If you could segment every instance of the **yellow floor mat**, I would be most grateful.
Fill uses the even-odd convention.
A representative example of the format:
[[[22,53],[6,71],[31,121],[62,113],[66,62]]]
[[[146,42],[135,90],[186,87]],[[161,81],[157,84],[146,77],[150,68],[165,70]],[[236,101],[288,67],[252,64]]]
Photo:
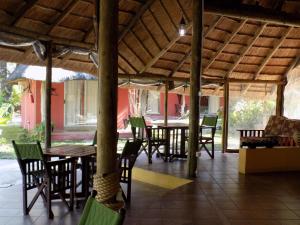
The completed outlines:
[[[193,181],[191,180],[177,177],[147,170],[135,167],[134,167],[132,172],[132,176],[134,180],[135,180],[157,186],[167,189],[174,189],[181,186],[191,182]]]

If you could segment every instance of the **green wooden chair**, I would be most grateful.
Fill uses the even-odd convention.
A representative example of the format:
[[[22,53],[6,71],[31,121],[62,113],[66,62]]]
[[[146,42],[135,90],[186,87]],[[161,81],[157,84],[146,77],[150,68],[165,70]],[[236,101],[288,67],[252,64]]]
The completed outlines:
[[[71,210],[73,209],[75,189],[75,165],[76,163],[74,158],[65,159],[53,161],[47,161],[43,154],[41,147],[40,142],[32,144],[18,144],[14,141],[12,141],[13,146],[15,151],[22,175],[23,191],[23,211],[26,216],[29,213],[39,196],[41,196],[46,204],[49,218],[52,219],[54,216],[51,207],[51,200],[60,198],[67,206]],[[28,206],[28,191],[36,188],[38,189]],[[65,201],[68,196],[70,198],[70,202]],[[69,190],[68,194],[65,192]]]
[[[122,208],[119,213],[111,209],[96,201],[95,196],[96,196],[96,192],[94,190],[92,196],[89,197],[85,205],[83,213],[80,220],[79,225],[122,225],[124,221],[125,215],[125,209]]]
[[[159,150],[159,146],[167,145],[167,141],[166,134],[167,134],[166,129],[160,127],[156,128],[154,128],[151,126],[147,126],[144,117],[133,117],[129,116],[129,120],[131,127],[134,140],[138,139],[142,141],[142,145],[139,154],[143,151],[145,152],[148,158],[148,162],[152,164],[152,157],[155,152],[156,152],[158,157],[162,155]]]
[[[119,168],[121,172],[120,179],[120,183],[123,183],[127,185],[126,191],[126,195],[123,189],[122,190],[122,194],[124,201],[128,204],[130,204],[131,198],[131,194],[132,174],[132,169],[138,156],[138,153],[140,149],[142,144],[141,140],[138,139],[130,143],[127,139],[127,141],[123,149],[122,153],[119,157]]]
[[[199,135],[199,142],[200,146],[199,151],[204,148],[208,154],[211,158],[214,158],[214,137],[215,135],[217,122],[218,116],[214,115],[205,115],[200,126]],[[207,146],[209,143],[211,146],[211,151],[209,150]],[[209,134],[205,134],[207,133],[203,131],[205,130],[210,130]]]

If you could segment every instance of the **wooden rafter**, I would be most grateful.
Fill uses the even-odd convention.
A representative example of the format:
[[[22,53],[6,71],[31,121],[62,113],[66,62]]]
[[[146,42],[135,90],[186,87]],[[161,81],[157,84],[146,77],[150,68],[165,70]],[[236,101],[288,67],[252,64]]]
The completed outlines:
[[[149,10],[149,11],[152,17],[157,25],[160,29],[163,34],[167,40],[169,43],[170,41],[169,36],[167,35],[162,26],[160,22],[155,15],[155,14],[151,9],[150,7]]]
[[[212,0],[205,2],[205,9],[206,13],[209,13],[242,19],[251,19],[256,21],[260,21],[263,23],[267,23],[280,24],[280,25],[300,27],[300,22],[299,15],[295,14],[288,14],[284,12],[275,11],[274,9],[269,9],[259,6],[255,5],[243,4],[231,4],[226,1],[222,1]]]
[[[285,72],[282,80],[285,81],[287,77],[287,76],[298,64],[300,60],[300,56],[298,52],[297,56],[298,54],[297,58],[296,56],[295,58],[289,66]]]
[[[144,31],[145,29],[147,33],[150,37],[157,47],[157,48],[161,49],[161,48],[158,42],[153,35],[147,26],[144,22],[142,18],[141,17],[140,23],[144,29]]]
[[[264,67],[272,57],[274,54],[279,48],[282,44],[283,42],[289,34],[293,28],[294,27],[288,27],[284,34],[277,42],[268,54],[264,59],[260,66],[259,66],[258,70],[255,74],[253,78],[253,79],[257,79],[258,75],[260,74]]]
[[[288,27],[284,34],[276,43],[268,54],[264,59],[263,61],[258,68],[257,72],[254,74],[253,79],[254,80],[256,80],[258,76],[269,61],[277,50],[279,49],[283,42],[289,34],[293,28],[294,27]],[[251,86],[250,83],[244,90],[242,94],[245,94]]]
[[[241,51],[239,56],[230,69],[226,74],[224,78],[226,80],[239,64],[242,60],[246,54],[252,47],[253,45],[259,37],[263,32],[265,28],[267,25],[265,22],[257,31],[251,41],[248,45],[247,47],[246,47]],[[222,88],[220,86],[216,91],[215,89],[215,93],[220,92],[218,91]]]
[[[145,50],[150,57],[153,57],[152,53],[151,53],[147,47],[145,45],[138,35],[133,31],[131,30],[130,32],[132,35],[137,41],[137,42],[141,47],[142,48]]]
[[[147,11],[155,0],[148,0],[139,10],[136,14],[131,20],[129,23],[120,34],[118,38],[118,42],[120,42],[129,31],[136,25],[137,21],[139,21],[140,17]]]
[[[177,34],[176,35],[170,42],[169,42],[165,48],[164,48],[154,57],[145,65],[145,67],[140,70],[140,73],[143,73],[144,72],[157,62],[157,60],[169,50],[181,37]],[[187,27],[187,31],[188,30],[190,29],[192,25],[190,23]]]
[[[189,50],[178,63],[174,69],[172,71],[169,76],[171,77],[172,76],[179,70],[186,60],[190,57],[191,53],[191,49],[189,49]],[[208,35],[216,26],[223,17],[221,17],[223,16],[219,17],[209,26],[205,32],[204,36],[204,40]]]
[[[161,6],[166,14],[168,18],[172,24],[175,30],[177,30],[178,26],[173,19],[173,18],[170,14],[164,2],[165,1],[159,0],[159,2]]]
[[[60,16],[56,19],[49,29],[48,32],[49,33],[51,33],[55,27],[61,23],[71,12],[75,7],[80,0],[74,0],[70,2],[65,9],[61,12]]]
[[[186,23],[190,23],[190,21],[187,14],[183,8],[183,7],[180,1],[178,0],[175,1],[178,6],[180,9],[182,13],[182,15]]]
[[[242,60],[246,54],[252,47],[253,45],[262,33],[265,28],[267,24],[265,23],[259,28],[249,44],[241,51],[239,56],[237,60],[232,66],[231,68],[227,73],[225,77],[226,78],[230,77],[229,76],[236,68]]]
[[[28,0],[30,1],[26,1],[28,2],[16,12],[10,24],[13,26],[19,22],[20,20],[26,13],[28,11],[33,7],[38,0]]]
[[[36,32],[27,30],[22,28],[12,26],[4,25],[6,24],[1,24],[0,28],[0,32],[3,32],[15,35],[17,37],[23,37],[30,38],[38,40],[47,41],[52,40],[53,42],[53,44],[65,45],[66,46],[73,47],[77,47],[89,50],[94,49],[94,48],[93,44],[90,44],[77,41],[73,41],[68,39],[56,37],[54,37],[50,35],[41,34]]]
[[[217,51],[215,54],[209,61],[204,68],[204,70],[206,70],[213,64],[216,59],[228,45],[233,39],[237,33],[241,30],[244,25],[246,24],[247,20],[242,20],[232,33],[230,37],[226,40],[224,42],[221,46]]]

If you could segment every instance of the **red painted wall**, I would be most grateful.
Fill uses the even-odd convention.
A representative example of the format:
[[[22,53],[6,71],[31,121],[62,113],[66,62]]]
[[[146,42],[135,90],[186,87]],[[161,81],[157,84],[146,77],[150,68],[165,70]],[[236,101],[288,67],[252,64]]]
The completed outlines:
[[[42,83],[43,82],[39,81],[29,80],[31,93],[28,91],[23,94],[21,104],[21,119],[22,119],[21,123],[23,128],[30,130],[36,127],[37,124],[41,123],[42,119],[41,112],[41,93]],[[55,129],[63,129],[64,125],[64,83],[53,83],[52,86],[55,90],[51,98],[52,102],[51,110],[52,116],[52,121],[54,124]]]
[[[117,125],[118,129],[123,128],[124,128],[124,124],[123,120],[128,118],[129,112],[129,104],[128,89],[122,88],[118,88],[118,108],[117,121]]]
[[[52,88],[53,90],[51,98],[51,120],[53,124],[54,122],[54,129],[63,129],[64,127],[64,83],[52,83]]]
[[[177,95],[178,94],[170,93],[168,95],[168,116],[177,116],[176,112],[176,108],[175,105],[180,103]],[[160,95],[160,115],[164,115],[164,101],[165,95],[166,94],[162,93]]]
[[[41,82],[39,81],[29,81],[27,84],[31,86],[27,86],[26,92],[22,95],[21,108],[21,116],[22,122],[21,120],[22,127],[27,129],[29,130],[34,128],[36,124],[41,122],[41,107],[40,103],[41,93],[40,94]]]

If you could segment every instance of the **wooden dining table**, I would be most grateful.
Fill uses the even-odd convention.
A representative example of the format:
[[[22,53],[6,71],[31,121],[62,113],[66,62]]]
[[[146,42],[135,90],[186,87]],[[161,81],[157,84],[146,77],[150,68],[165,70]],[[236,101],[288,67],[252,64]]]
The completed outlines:
[[[186,150],[185,145],[187,138],[187,133],[189,128],[188,125],[184,124],[171,124],[167,125],[159,125],[157,126],[166,130],[166,137],[167,141],[164,154],[165,160],[165,162],[168,158],[170,162],[171,161],[175,158],[187,158]]]
[[[82,187],[80,192],[76,192],[76,197],[81,197],[88,198],[89,194],[89,178],[92,172],[90,167],[90,163],[93,161],[92,157],[96,155],[96,147],[94,146],[82,145],[64,145],[60,146],[57,146],[48,148],[44,150],[44,155],[48,156],[49,157],[58,157],[62,158],[69,157],[73,157],[79,159],[80,157],[82,163],[81,167],[82,171],[81,181],[82,181],[81,187]]]

